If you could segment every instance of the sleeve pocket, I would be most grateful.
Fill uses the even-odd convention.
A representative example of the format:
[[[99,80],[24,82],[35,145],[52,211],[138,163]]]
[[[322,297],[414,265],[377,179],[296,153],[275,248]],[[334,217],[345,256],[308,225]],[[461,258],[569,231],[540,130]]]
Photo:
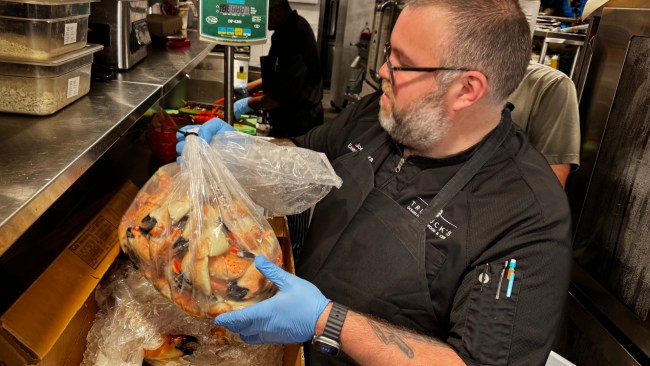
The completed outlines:
[[[496,299],[498,280],[503,265],[496,262],[491,264],[491,280],[484,286],[482,291],[479,279],[485,267],[481,265],[475,269],[473,274],[474,278],[467,307],[465,331],[462,337],[462,348],[461,353],[465,353],[470,358],[478,364],[496,366],[507,365],[518,298],[525,272],[521,270],[516,271],[511,297],[507,297],[508,280],[505,275],[501,279],[500,299]]]

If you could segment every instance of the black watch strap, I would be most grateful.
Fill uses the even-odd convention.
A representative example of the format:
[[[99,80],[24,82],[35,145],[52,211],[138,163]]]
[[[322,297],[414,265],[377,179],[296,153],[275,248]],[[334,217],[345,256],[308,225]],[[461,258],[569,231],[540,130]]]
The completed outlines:
[[[347,307],[332,301],[332,307],[325,327],[322,336],[339,342],[339,336],[345,319],[348,311]]]

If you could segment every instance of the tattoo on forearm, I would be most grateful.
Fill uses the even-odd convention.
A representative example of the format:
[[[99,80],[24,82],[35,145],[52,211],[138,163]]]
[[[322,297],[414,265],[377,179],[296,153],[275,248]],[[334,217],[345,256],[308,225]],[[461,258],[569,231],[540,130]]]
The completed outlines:
[[[451,348],[447,344],[434,338],[425,337],[425,336],[392,326],[367,318],[366,319],[376,335],[384,344],[388,345],[392,343],[396,344],[405,355],[410,358],[414,358],[414,350],[407,344],[405,340],[408,340],[420,343],[447,348]]]
[[[395,343],[405,355],[411,359],[414,357],[414,353],[413,349],[389,328],[381,325],[377,323],[370,319],[366,319],[376,335],[384,344],[388,345],[392,343]]]
[[[272,139],[270,142],[278,146],[296,147],[294,146],[296,146],[293,140],[284,138],[282,139]]]

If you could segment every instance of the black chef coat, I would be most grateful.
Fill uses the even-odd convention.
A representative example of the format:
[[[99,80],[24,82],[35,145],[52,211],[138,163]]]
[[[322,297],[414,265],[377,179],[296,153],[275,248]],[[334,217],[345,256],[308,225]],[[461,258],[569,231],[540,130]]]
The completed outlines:
[[[544,157],[529,144],[523,131],[513,124],[506,140],[461,192],[456,195],[439,216],[427,225],[426,272],[431,299],[437,309],[436,318],[442,330],[439,334],[430,334],[444,340],[454,348],[468,365],[541,365],[545,363],[554,340],[568,288],[570,265],[570,213],[563,189]],[[402,158],[403,147],[389,139],[383,146],[375,151],[370,157],[374,171],[375,186],[413,215],[418,216],[435,195],[483,143],[455,155],[440,159],[412,156],[404,160],[398,174],[396,170]],[[386,134],[377,121],[381,91],[363,99],[347,109],[336,119],[294,140],[298,146],[322,152],[331,160],[356,150],[360,150],[378,135]],[[497,281],[490,281],[483,292],[477,280],[489,262],[491,276],[499,276],[505,261],[517,259],[516,280],[516,301],[495,297]],[[510,121],[510,109],[505,109],[501,117]],[[319,243],[307,241],[304,250]]]
[[[274,33],[272,37],[272,45],[268,55],[261,58],[263,84],[264,92],[282,106],[269,111],[269,121],[272,126],[271,135],[275,137],[286,137],[302,135],[311,129],[323,123],[323,110],[321,102],[323,95],[323,85],[318,55],[314,33],[308,22],[294,10],[286,22],[278,29]]]

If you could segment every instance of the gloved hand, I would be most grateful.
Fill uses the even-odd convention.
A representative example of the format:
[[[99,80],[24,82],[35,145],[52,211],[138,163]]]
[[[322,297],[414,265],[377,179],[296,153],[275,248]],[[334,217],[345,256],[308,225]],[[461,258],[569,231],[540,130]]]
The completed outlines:
[[[239,120],[241,116],[242,115],[251,111],[252,109],[249,107],[248,102],[249,98],[245,98],[237,101],[234,104],[233,113],[235,117],[236,120]]]
[[[250,97],[246,84],[241,84],[243,85],[238,85],[234,87],[234,91],[236,95],[236,100],[241,100],[241,99]]]
[[[181,131],[185,132],[195,128],[200,127],[198,132],[199,136],[209,143],[214,135],[228,131],[236,131],[234,128],[225,122],[218,118],[215,118],[210,120],[202,125],[194,125],[186,126],[180,129]],[[185,144],[185,136],[177,131],[176,135],[178,142],[176,146],[176,150],[178,154],[181,154]],[[180,155],[177,159],[177,163],[181,164],[180,163]]]
[[[239,333],[242,340],[249,344],[279,344],[300,343],[313,339],[317,320],[330,301],[312,284],[281,269],[271,262],[261,254],[255,258],[255,266],[265,277],[278,286],[280,292],[273,297],[262,302],[243,309],[218,316],[215,320],[215,326],[223,326],[235,333]]]

